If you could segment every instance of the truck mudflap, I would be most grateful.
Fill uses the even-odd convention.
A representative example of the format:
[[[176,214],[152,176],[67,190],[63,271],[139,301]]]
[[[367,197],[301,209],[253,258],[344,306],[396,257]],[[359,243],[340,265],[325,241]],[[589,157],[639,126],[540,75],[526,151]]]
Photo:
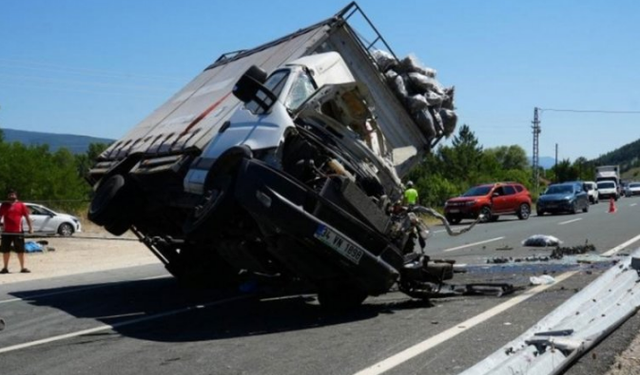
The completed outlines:
[[[399,277],[398,269],[402,268],[403,258],[399,250],[389,243],[383,235],[360,221],[316,192],[290,178],[285,174],[256,159],[245,159],[240,167],[235,189],[236,201],[255,218],[267,236],[288,238],[287,246],[275,246],[270,249],[274,256],[281,260],[301,276],[322,285],[324,283],[335,284],[335,280],[354,282],[357,286],[372,296],[387,292]],[[326,267],[333,268],[332,272],[326,272]]]

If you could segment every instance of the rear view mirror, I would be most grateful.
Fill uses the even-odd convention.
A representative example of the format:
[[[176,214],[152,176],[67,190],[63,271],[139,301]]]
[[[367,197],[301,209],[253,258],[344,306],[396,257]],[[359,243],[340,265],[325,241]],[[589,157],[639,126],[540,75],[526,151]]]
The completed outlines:
[[[266,81],[268,76],[266,72],[258,67],[253,65],[244,73],[235,85],[232,91],[235,96],[245,104],[254,101],[265,111],[269,109],[277,99],[277,98],[270,90],[263,86]]]

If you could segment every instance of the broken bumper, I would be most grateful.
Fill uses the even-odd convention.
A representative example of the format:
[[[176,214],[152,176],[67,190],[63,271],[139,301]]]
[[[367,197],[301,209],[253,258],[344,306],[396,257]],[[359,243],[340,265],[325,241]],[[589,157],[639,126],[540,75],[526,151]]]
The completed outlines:
[[[264,234],[278,242],[277,246],[268,246],[272,255],[300,276],[320,284],[330,284],[337,280],[353,282],[372,296],[387,292],[399,276],[398,270],[402,267],[403,259],[398,249],[392,246],[381,233],[360,221],[318,193],[309,189],[284,173],[254,159],[245,159],[240,167],[235,189],[236,201],[253,216],[259,224]]]

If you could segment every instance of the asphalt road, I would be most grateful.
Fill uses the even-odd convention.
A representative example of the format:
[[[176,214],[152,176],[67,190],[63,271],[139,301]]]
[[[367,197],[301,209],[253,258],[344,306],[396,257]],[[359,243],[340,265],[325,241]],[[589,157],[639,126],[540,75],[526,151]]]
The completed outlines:
[[[498,222],[480,225],[462,236],[450,237],[439,227],[433,227],[427,250],[430,256],[448,258],[469,265],[469,272],[455,275],[455,282],[480,281],[510,282],[523,288],[514,294],[500,297],[490,296],[456,297],[425,302],[413,300],[398,292],[368,299],[360,310],[344,314],[329,314],[320,309],[313,295],[291,293],[263,295],[244,294],[234,290],[216,291],[181,289],[160,265],[148,266],[13,284],[0,286],[0,314],[8,325],[0,334],[0,374],[346,374],[457,374],[485,357],[516,337],[604,271],[608,263],[577,263],[575,258],[566,258],[560,261],[487,265],[487,259],[502,257],[513,259],[549,255],[551,249],[523,247],[520,243],[532,234],[556,235],[568,247],[592,243],[599,254],[617,251],[624,254],[640,245],[640,198],[618,200],[618,213],[608,214],[606,203],[592,206],[589,213],[535,217],[525,221],[503,216]],[[587,355],[576,367],[575,374],[601,374],[613,360],[613,355],[623,350],[637,332],[640,322],[635,316],[596,349],[598,356]],[[529,276],[543,273],[556,277],[556,283],[541,287],[529,286]],[[588,259],[600,260],[592,253]]]

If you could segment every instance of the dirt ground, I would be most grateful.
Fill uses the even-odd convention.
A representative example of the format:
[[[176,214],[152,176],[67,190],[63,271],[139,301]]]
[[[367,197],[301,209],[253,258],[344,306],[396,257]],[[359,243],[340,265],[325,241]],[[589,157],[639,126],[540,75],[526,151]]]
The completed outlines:
[[[43,240],[49,241],[44,252],[24,254],[26,266],[33,272],[26,274],[19,273],[19,267],[17,257],[12,253],[9,264],[10,274],[0,274],[0,285],[23,281],[99,271],[159,263],[158,259],[129,231],[120,237],[113,236],[96,226],[82,223],[85,227],[82,232],[67,238],[61,237],[38,238],[34,241]],[[638,335],[627,350],[617,356],[615,364],[605,375],[640,375],[640,335]]]
[[[640,335],[638,335],[626,350],[622,353],[616,356],[616,360],[613,366],[605,375],[640,375]]]
[[[113,236],[99,227],[83,221],[83,231],[70,237],[54,237],[26,239],[36,241],[46,240],[49,244],[44,246],[44,252],[29,253],[25,254],[25,265],[32,273],[20,273],[18,260],[15,253],[11,253],[9,264],[9,274],[0,274],[0,285],[17,282],[113,269],[150,264],[160,262],[130,231],[119,237]]]

